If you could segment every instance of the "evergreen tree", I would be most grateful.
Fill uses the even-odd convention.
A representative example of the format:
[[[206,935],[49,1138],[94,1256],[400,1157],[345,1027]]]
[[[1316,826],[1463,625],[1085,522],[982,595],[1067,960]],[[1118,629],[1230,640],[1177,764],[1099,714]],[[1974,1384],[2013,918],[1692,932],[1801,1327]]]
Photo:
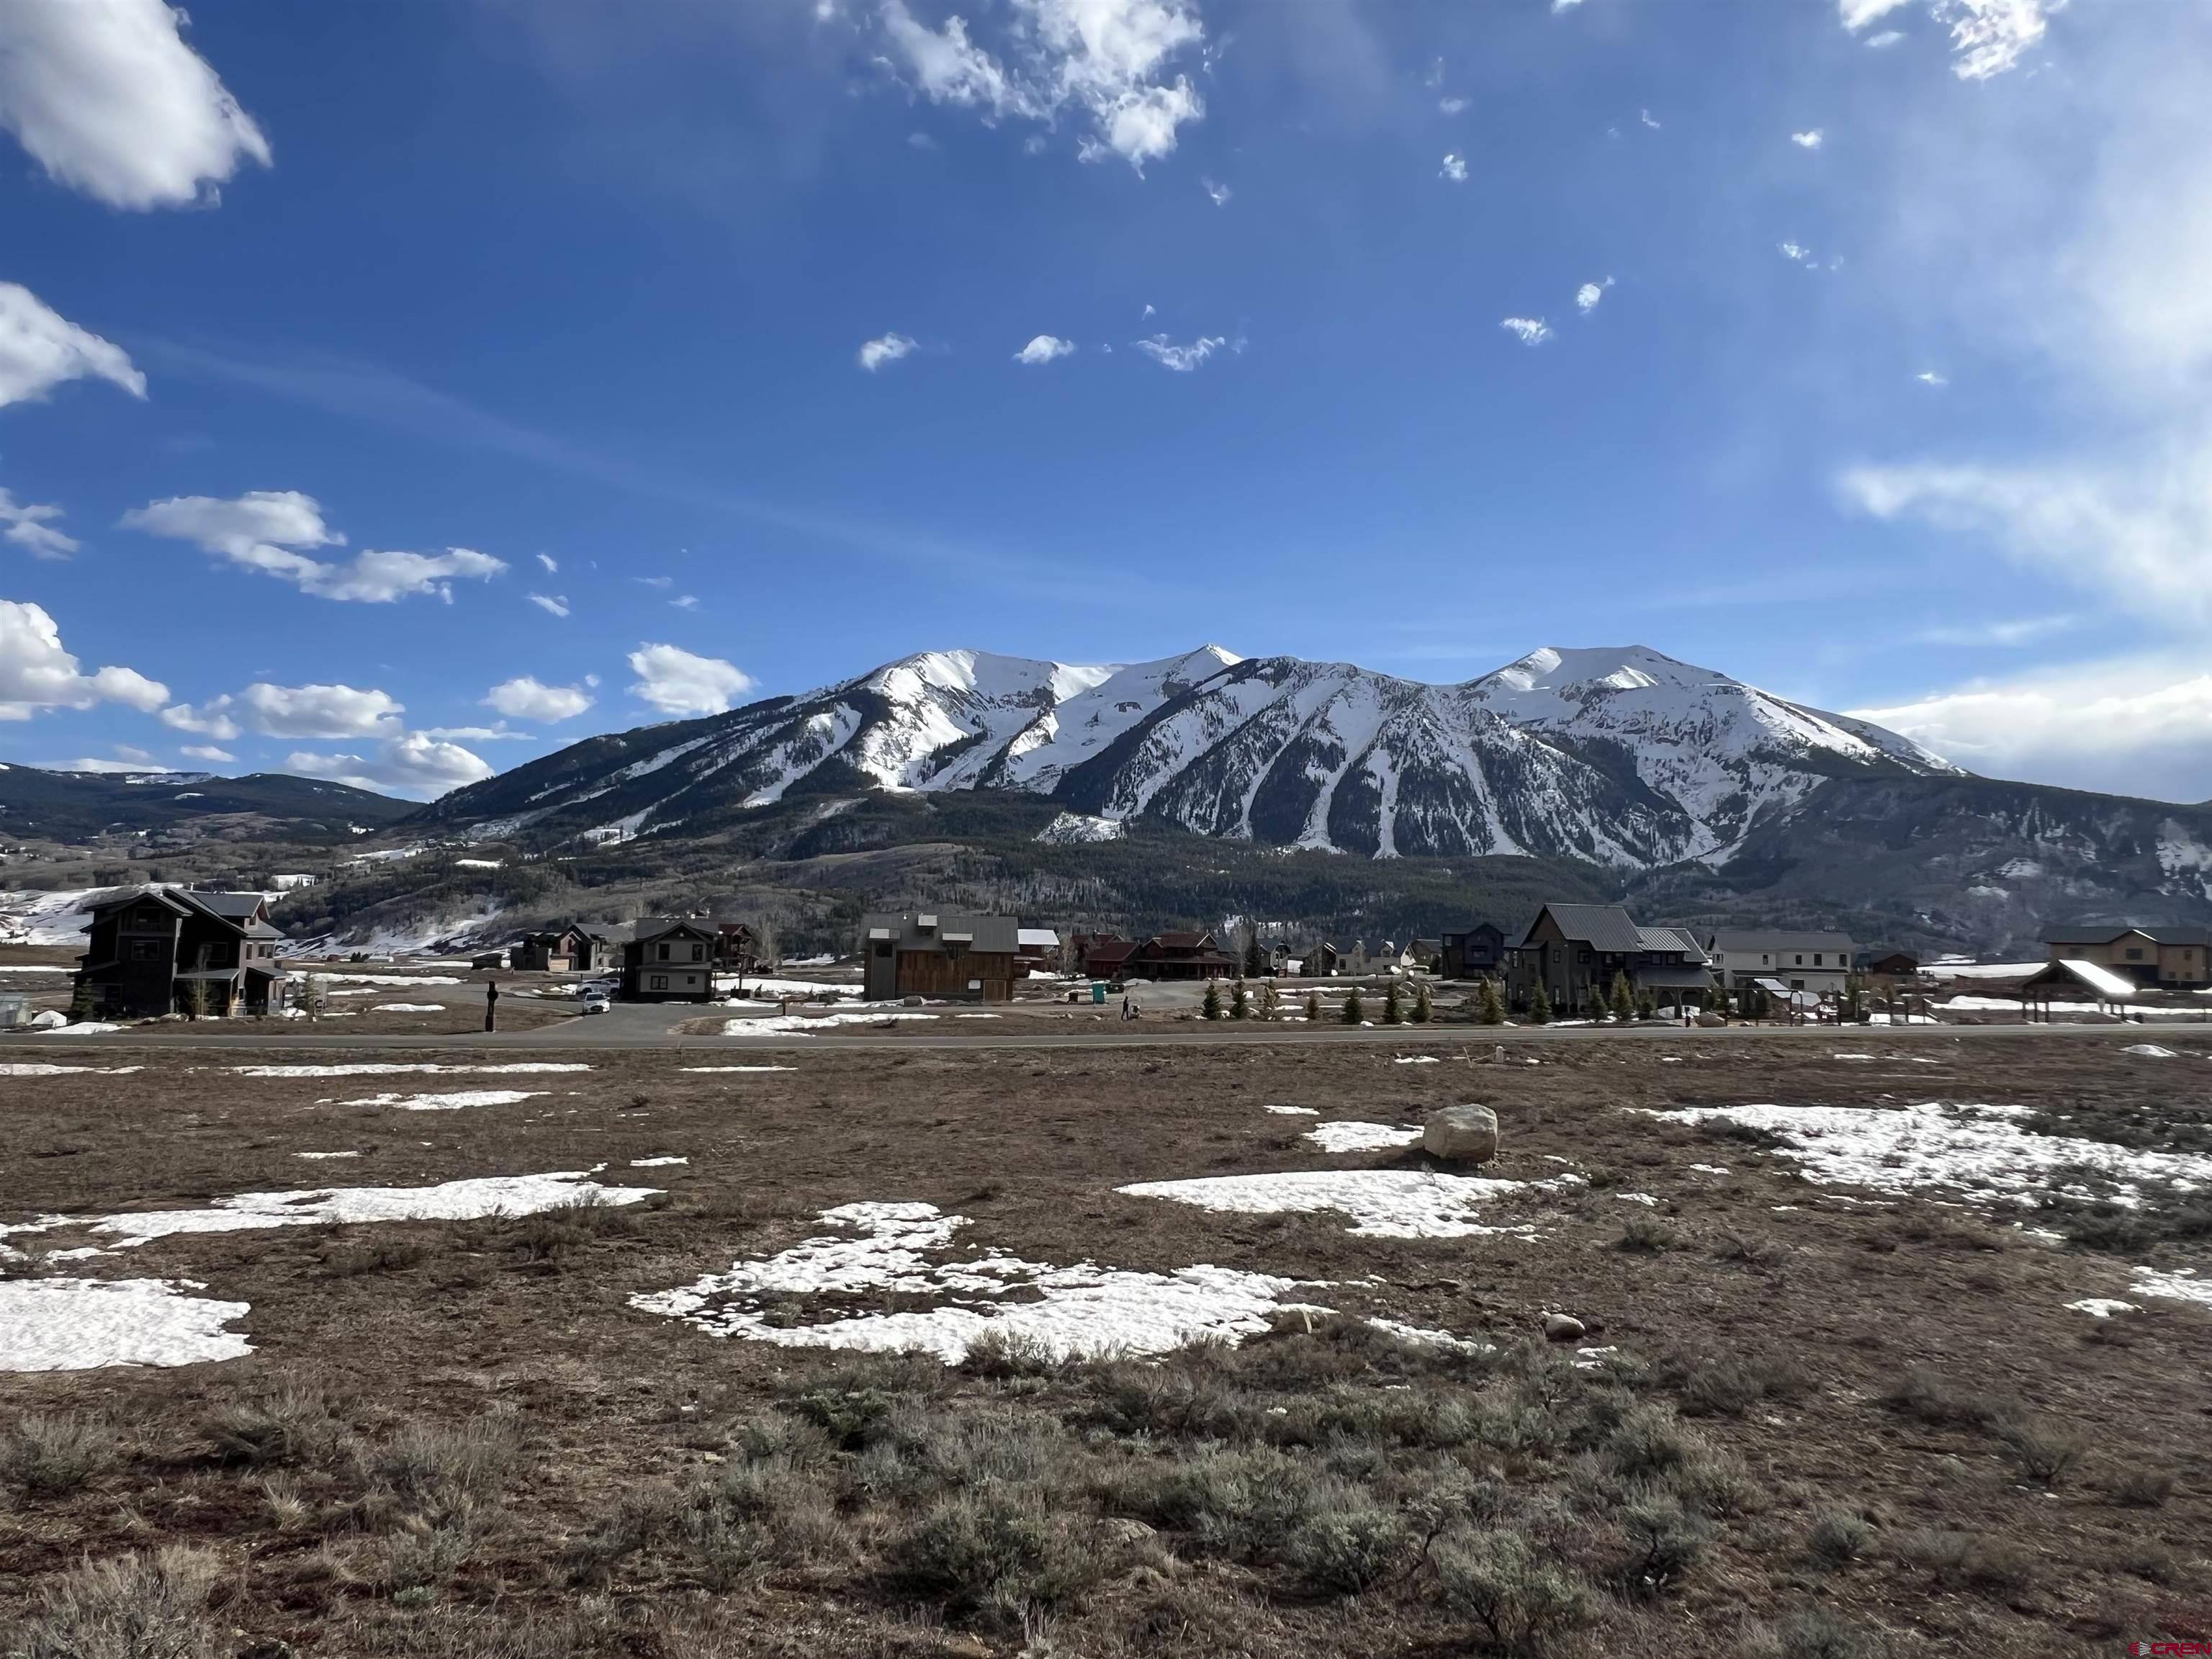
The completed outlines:
[[[1241,1021],[1249,1018],[1251,1009],[1250,1000],[1244,981],[1241,977],[1234,983],[1229,1012],[1231,1018]]]
[[[1224,1016],[1224,1009],[1217,980],[1208,979],[1201,1009],[1203,1018],[1208,1020],[1220,1020]]]
[[[1243,973],[1246,977],[1255,979],[1263,977],[1267,972],[1267,962],[1255,929],[1248,933],[1243,953]]]
[[[1707,1011],[1718,1014],[1725,1020],[1730,1014],[1730,1000],[1729,992],[1724,986],[1717,984],[1708,997]]]
[[[1355,984],[1347,990],[1342,1006],[1341,1019],[1343,1024],[1355,1026],[1362,1024],[1364,1019],[1364,1008],[1358,988]]]
[[[1537,1025],[1547,1024],[1553,1017],[1553,1009],[1544,985],[1540,981],[1535,986],[1530,1004],[1529,1017],[1532,1023]]]
[[[1839,1005],[1839,1016],[1844,1022],[1856,1023],[1860,1020],[1863,992],[1859,977],[1854,973],[1847,976]]]
[[[1656,998],[1648,988],[1638,991],[1636,1000],[1636,1014],[1638,1020],[1649,1020],[1655,1018],[1656,1012]]]
[[[1634,1017],[1635,1003],[1632,990],[1625,971],[1617,971],[1612,984],[1609,999],[1610,1011],[1613,1018],[1624,1023]]]
[[[1604,991],[1594,982],[1588,988],[1585,1012],[1588,1018],[1595,1022],[1602,1022],[1607,1018],[1608,1006]]]
[[[1423,1024],[1431,1023],[1434,1017],[1434,1007],[1431,988],[1425,980],[1416,984],[1412,1017],[1413,1023]]]
[[[73,1024],[94,1019],[97,1009],[95,988],[89,979],[81,976],[76,981],[68,1015]]]
[[[1498,1025],[1504,1023],[1506,1012],[1495,980],[1486,976],[1480,982],[1478,995],[1478,1017],[1480,1023],[1486,1025]]]
[[[1398,981],[1394,978],[1387,984],[1382,1018],[1384,1024],[1394,1025],[1402,1023],[1404,1018]]]
[[[1304,1008],[1304,1018],[1309,1024],[1318,1024],[1322,1018],[1322,1005],[1319,991],[1310,989],[1305,999]]]

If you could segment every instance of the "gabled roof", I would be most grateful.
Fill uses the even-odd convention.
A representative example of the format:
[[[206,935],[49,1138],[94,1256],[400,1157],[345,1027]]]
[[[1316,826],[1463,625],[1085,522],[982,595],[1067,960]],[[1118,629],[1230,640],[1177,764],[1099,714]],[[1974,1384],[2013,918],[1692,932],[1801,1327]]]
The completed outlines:
[[[1061,941],[1056,930],[1047,928],[1022,927],[1018,929],[1018,943],[1021,947],[1041,946],[1047,948],[1057,948]]]
[[[864,939],[889,937],[902,951],[940,950],[955,944],[977,954],[1012,955],[1018,950],[1018,921],[1012,917],[933,910],[915,913],[868,913],[862,917],[861,934]],[[921,924],[925,916],[931,924],[926,928]]]
[[[1702,964],[1709,961],[1706,952],[1689,930],[1677,927],[1656,927],[1639,926],[1637,929],[1639,951],[1647,952],[1680,952],[1692,964]]]
[[[1707,948],[1732,955],[1741,952],[1774,954],[1802,951],[1850,953],[1856,946],[1850,935],[1838,932],[1739,931],[1723,930],[1711,932],[1705,936]]]
[[[159,885],[146,885],[119,892],[99,902],[86,907],[87,913],[94,916],[143,901],[154,901],[179,916],[189,914],[190,908],[175,896],[171,890]]]
[[[2070,979],[2091,990],[2103,1000],[2124,1002],[2140,995],[2140,988],[2103,966],[2079,959],[2056,960],[2021,983],[2021,991],[2046,984],[2057,983]]]
[[[630,942],[638,943],[656,940],[678,933],[688,933],[705,942],[713,942],[715,936],[710,926],[689,919],[659,919],[638,922]]]
[[[1566,939],[1586,944],[1597,951],[1611,954],[1632,954],[1641,950],[1637,927],[1623,906],[1553,903],[1543,907],[1516,943],[1525,945],[1545,914],[1548,914]]]
[[[188,902],[228,920],[242,921],[256,914],[265,902],[259,893],[216,892],[185,890],[178,895]]]

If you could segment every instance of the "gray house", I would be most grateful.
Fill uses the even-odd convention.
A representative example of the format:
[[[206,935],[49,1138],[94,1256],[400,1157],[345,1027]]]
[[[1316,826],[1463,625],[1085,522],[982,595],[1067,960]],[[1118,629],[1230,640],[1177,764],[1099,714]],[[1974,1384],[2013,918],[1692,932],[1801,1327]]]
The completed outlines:
[[[1563,1013],[1585,1007],[1592,994],[1607,995],[1616,975],[1626,975],[1632,989],[1666,1003],[1711,991],[1713,982],[1705,952],[1686,929],[1638,926],[1620,906],[1558,903],[1546,905],[1508,951],[1508,991],[1515,1007],[1527,1006],[1540,984],[1553,1006]]]
[[[887,1001],[910,996],[992,1002],[1011,1001],[1014,980],[1027,970],[1019,959],[1019,928],[1017,918],[947,912],[867,914],[862,920],[860,941],[864,961],[864,994],[869,1001]]]
[[[1856,945],[1849,935],[1833,932],[1785,932],[1715,931],[1705,936],[1705,950],[1711,955],[1715,975],[1725,987],[1741,987],[1765,978],[1781,981],[1792,991],[1804,991],[1824,996],[1841,994],[1855,959]]]

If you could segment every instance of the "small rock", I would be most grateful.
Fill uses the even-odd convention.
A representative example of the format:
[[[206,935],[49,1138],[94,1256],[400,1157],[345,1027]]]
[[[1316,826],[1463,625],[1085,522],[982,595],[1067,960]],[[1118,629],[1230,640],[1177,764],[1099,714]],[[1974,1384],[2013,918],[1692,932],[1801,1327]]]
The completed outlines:
[[[1544,1315],[1542,1323],[1543,1333],[1548,1340],[1561,1343],[1577,1341],[1586,1334],[1586,1327],[1581,1320],[1563,1313],[1553,1312]]]
[[[1449,1162],[1480,1164],[1493,1158],[1497,1154],[1498,1133],[1496,1115],[1490,1108],[1478,1104],[1462,1104],[1446,1108],[1431,1116],[1425,1126],[1422,1145],[1427,1154]]]
[[[1145,1544],[1157,1536],[1156,1529],[1141,1521],[1127,1517],[1115,1517],[1102,1521],[1099,1530],[1102,1536],[1114,1542],[1133,1546]]]

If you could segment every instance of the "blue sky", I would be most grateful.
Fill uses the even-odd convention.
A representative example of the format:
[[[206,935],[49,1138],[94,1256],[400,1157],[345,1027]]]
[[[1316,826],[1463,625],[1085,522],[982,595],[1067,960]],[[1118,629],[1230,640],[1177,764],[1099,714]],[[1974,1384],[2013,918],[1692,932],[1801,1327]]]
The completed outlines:
[[[617,6],[568,0],[392,0],[372,9],[148,0],[9,0],[0,36],[0,757],[305,770],[425,795],[586,735],[834,680],[914,650],[963,646],[1073,661],[1140,660],[1215,641],[1455,681],[1541,646],[1642,642],[1822,707],[1871,712],[1979,771],[2189,799],[2212,797],[2212,9],[2045,0],[1807,0],[1796,4],[1507,0],[1477,7],[1158,0],[827,0]]]

